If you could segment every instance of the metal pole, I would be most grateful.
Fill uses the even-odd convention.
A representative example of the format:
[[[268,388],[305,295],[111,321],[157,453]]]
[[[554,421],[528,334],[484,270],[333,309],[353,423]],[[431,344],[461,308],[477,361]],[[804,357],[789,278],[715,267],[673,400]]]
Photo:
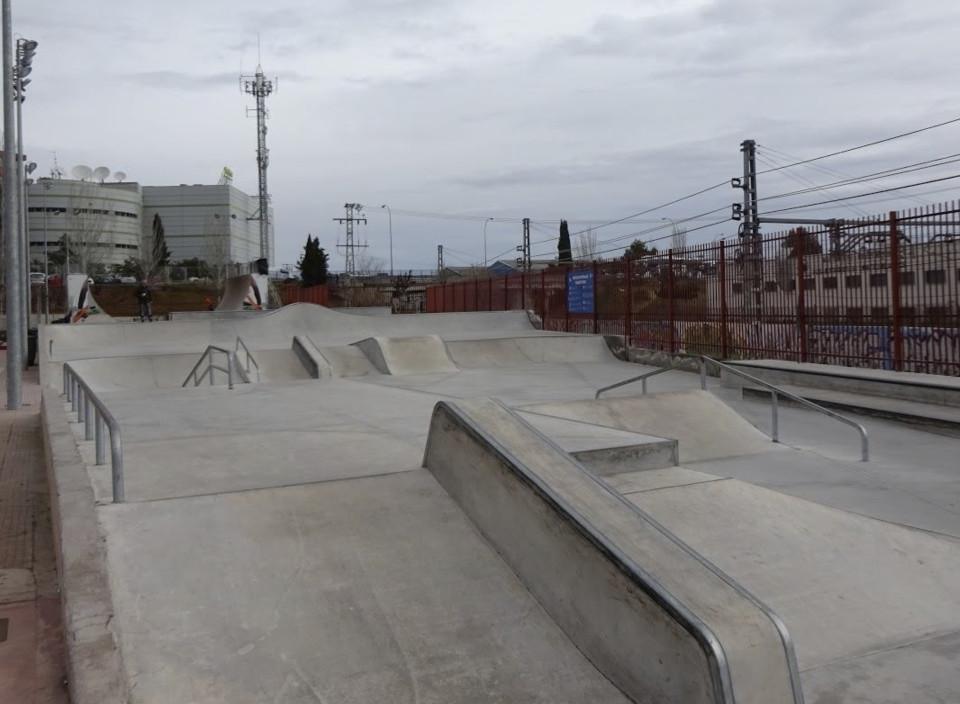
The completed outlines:
[[[706,364],[704,359],[701,356],[698,361],[700,380],[700,384],[701,390],[707,390],[707,381]]]
[[[17,234],[16,181],[17,175],[15,159],[16,153],[12,75],[12,51],[13,47],[11,9],[11,0],[0,0],[0,21],[2,25],[2,72],[4,146],[3,163],[3,219],[6,295],[7,352],[6,362],[7,408],[16,411],[21,405],[21,379],[25,333],[20,316],[22,290],[19,285],[19,238]]]
[[[393,244],[392,229],[392,211],[389,205],[384,204],[380,207],[388,211],[389,242],[390,254],[390,274],[392,278],[394,274]]]
[[[778,404],[778,396],[776,391],[771,391],[771,438],[774,443],[779,443],[779,427]]]
[[[84,440],[89,441],[94,439],[94,431],[93,427],[94,415],[94,407],[89,394],[87,394],[85,398],[84,421]]]
[[[95,461],[97,466],[105,464],[104,426],[105,422],[97,411],[95,419]]]
[[[28,332],[30,327],[31,299],[29,236],[26,225],[26,212],[25,163],[23,151],[22,120],[23,85],[22,69],[20,62],[22,39],[17,41],[16,59],[17,63],[16,78],[16,95],[17,159],[17,195],[19,236],[21,256],[21,284],[23,292],[22,310],[24,335],[22,341],[24,368],[28,362]]]
[[[44,190],[43,207],[44,250],[44,323],[49,325],[49,266],[47,209],[48,193],[49,187],[44,180],[43,185]]]
[[[483,236],[483,246],[484,268],[488,267],[488,262],[487,241],[486,230],[487,224],[495,218],[489,217],[483,222],[482,228]]]

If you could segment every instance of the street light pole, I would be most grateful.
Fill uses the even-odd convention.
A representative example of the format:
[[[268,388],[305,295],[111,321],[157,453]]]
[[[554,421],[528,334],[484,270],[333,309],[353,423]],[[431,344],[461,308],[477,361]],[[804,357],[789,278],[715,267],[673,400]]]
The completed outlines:
[[[390,257],[390,274],[392,279],[394,272],[393,247],[392,228],[392,211],[389,205],[384,204],[380,207],[387,210],[388,214],[389,239]]]
[[[486,227],[489,222],[494,220],[494,217],[489,217],[484,220],[482,228],[483,236],[483,243],[484,265],[484,269],[486,269],[488,265],[487,250],[487,246]]]
[[[15,117],[13,101],[13,40],[12,33],[11,0],[0,0],[0,19],[2,39],[3,143],[3,223],[5,259],[7,346],[6,368],[7,406],[8,410],[18,410],[21,404],[22,345],[25,335],[21,325],[20,311],[22,304],[21,300],[19,246],[16,188],[17,183]]]

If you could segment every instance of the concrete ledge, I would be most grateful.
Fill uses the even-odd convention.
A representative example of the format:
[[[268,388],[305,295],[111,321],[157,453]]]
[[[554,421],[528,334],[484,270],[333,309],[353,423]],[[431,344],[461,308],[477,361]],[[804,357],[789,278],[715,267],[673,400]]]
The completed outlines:
[[[837,366],[774,360],[739,360],[726,363],[763,380],[778,385],[792,385],[879,396],[923,403],[960,407],[960,378],[946,376]],[[731,374],[721,374],[724,384],[736,388],[750,383]]]
[[[370,337],[352,344],[361,350],[371,363],[381,374],[398,375],[424,373],[447,373],[459,371],[448,354],[443,341],[437,334],[407,337]]]
[[[490,400],[436,404],[423,462],[573,642],[605,676],[635,701],[696,703],[791,704],[802,701],[795,656],[783,623],[747,592],[644,513],[593,476],[587,470],[508,408]]]
[[[294,335],[292,342],[292,349],[311,377],[315,379],[333,376],[329,363],[321,356],[312,343],[298,335]]]
[[[109,704],[127,702],[129,697],[121,656],[111,624],[113,617],[112,600],[107,573],[104,540],[99,528],[93,492],[59,397],[55,391],[45,388],[42,393],[42,414],[47,476],[51,494],[52,519],[58,571],[60,580],[70,697],[72,704]]]
[[[575,451],[571,453],[578,461],[599,476],[608,476],[630,471],[654,470],[679,465],[679,456],[678,441],[671,439],[665,439],[646,444]]]

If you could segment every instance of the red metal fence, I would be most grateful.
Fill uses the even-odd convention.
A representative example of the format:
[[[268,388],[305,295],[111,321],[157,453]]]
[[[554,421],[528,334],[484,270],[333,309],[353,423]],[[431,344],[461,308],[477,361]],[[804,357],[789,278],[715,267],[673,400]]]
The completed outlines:
[[[631,346],[674,352],[702,353],[725,358],[766,358],[953,375],[960,375],[960,203],[948,204],[766,235],[753,242],[743,239],[702,244],[633,259],[586,263],[499,278],[466,280],[431,286],[427,291],[427,312],[487,311],[529,309],[538,314],[547,330],[624,335]],[[593,304],[591,313],[572,313],[568,306],[571,274],[592,272]]]
[[[279,295],[284,306],[292,303],[312,303],[327,306],[329,301],[329,294],[327,285],[319,285],[308,287],[304,287],[298,284],[280,284],[278,287]]]

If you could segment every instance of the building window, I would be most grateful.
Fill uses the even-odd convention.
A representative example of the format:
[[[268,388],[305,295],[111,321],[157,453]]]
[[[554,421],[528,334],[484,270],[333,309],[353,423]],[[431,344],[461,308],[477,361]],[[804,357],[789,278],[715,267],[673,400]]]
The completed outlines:
[[[869,275],[869,282],[871,287],[887,287],[887,275],[885,271],[881,273],[873,273]]]
[[[740,281],[732,284],[732,291],[734,294],[741,295],[743,294],[743,285]]]
[[[857,288],[861,288],[862,284],[862,277],[859,275],[846,275],[845,278],[845,287],[849,289]]]
[[[940,285],[946,283],[946,271],[942,269],[930,270],[925,271],[924,276],[925,283],[929,285]]]
[[[803,281],[803,290],[807,291],[816,290],[816,282],[815,278],[805,278]]]
[[[776,281],[766,281],[764,284],[764,292],[775,292],[779,289]]]
[[[838,281],[836,276],[830,276],[822,278],[822,285],[824,290],[830,290],[837,289]]]
[[[915,271],[905,271],[900,273],[900,282],[901,286],[911,286],[915,285]]]

